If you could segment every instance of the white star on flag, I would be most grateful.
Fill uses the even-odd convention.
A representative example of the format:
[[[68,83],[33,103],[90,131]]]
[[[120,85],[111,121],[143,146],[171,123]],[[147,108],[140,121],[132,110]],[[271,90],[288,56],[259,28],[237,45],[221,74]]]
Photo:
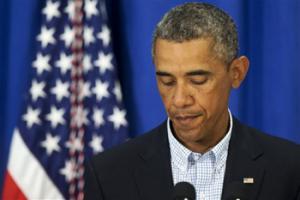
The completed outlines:
[[[80,151],[83,149],[83,145],[81,140],[79,140],[81,139],[77,137],[72,140],[67,141],[65,145],[66,147],[70,149],[71,152]]]
[[[27,109],[26,115],[25,113],[22,118],[23,118],[23,119],[26,123],[27,128],[30,128],[35,124],[39,125],[41,122],[39,117],[40,113],[40,109],[33,109],[33,108],[29,106]]]
[[[68,25],[66,26],[65,26],[63,34],[60,35],[60,39],[64,41],[65,45],[65,47],[69,48],[71,46],[72,42],[73,41],[75,37],[75,33],[73,29],[71,29]]]
[[[51,106],[51,108],[50,113],[46,115],[46,119],[51,122],[51,127],[53,128],[57,127],[58,123],[59,124],[63,125],[65,123],[64,116],[63,118],[64,112],[65,112],[63,108],[59,109],[58,110],[55,106]]]
[[[89,145],[93,150],[94,154],[101,152],[104,150],[103,145],[102,147],[103,137],[101,136],[99,136],[95,134],[92,137],[92,139],[89,144]]]
[[[64,9],[64,12],[67,13],[69,18],[72,19],[74,18],[75,12],[75,1],[71,0],[69,0],[68,3],[67,7]]]
[[[79,97],[81,100],[83,99],[91,96],[90,83],[88,82],[83,82],[83,80],[80,84],[81,89]]]
[[[88,120],[88,111],[87,109],[83,109],[81,106],[77,108],[76,111],[74,118],[75,121],[77,125],[77,127],[82,127],[82,125],[88,125],[89,121]]]
[[[114,86],[113,92],[116,97],[117,101],[121,102],[122,100],[122,95],[120,83],[117,81],[115,83],[115,88]]]
[[[98,9],[96,8],[97,2],[97,0],[85,0],[85,3],[84,10],[86,14],[86,16],[88,19],[92,17],[94,15],[98,15],[99,13]]]
[[[84,44],[85,46],[89,46],[91,43],[95,42],[94,31],[94,29],[92,27],[86,26],[84,28],[84,36],[83,34],[84,40]]]
[[[68,92],[69,87],[69,83],[67,82],[63,82],[60,80],[56,80],[56,86],[51,89],[51,93],[55,95],[58,102],[62,100],[64,97],[67,98],[69,97],[69,90]]]
[[[41,31],[41,33],[37,36],[37,40],[41,42],[43,48],[44,48],[49,44],[55,44],[55,39],[53,35],[54,35],[55,29],[53,28],[49,28],[48,30],[46,26],[42,26]]]
[[[104,110],[102,109],[94,108],[93,111],[93,120],[96,127],[100,127],[100,126],[105,124],[104,117]]]
[[[58,0],[57,2],[47,1],[46,6],[42,11],[42,13],[46,15],[46,17],[47,21],[51,21],[53,17],[60,17],[60,13],[58,9],[59,5],[60,7],[60,3]]]
[[[60,70],[62,74],[64,74],[69,70],[71,69],[72,65],[72,55],[67,56],[66,53],[62,53],[61,52],[60,57],[58,61],[56,61],[55,65],[56,63],[56,68],[57,66]]]
[[[35,60],[32,65],[35,69],[36,67],[37,72],[39,75],[43,73],[43,71],[50,71],[51,69],[49,63],[50,59],[50,55],[46,55],[44,56],[40,53],[38,53],[37,56],[36,60]]]
[[[121,110],[117,107],[114,107],[113,110],[113,114],[108,117],[108,120],[112,122],[114,126],[115,129],[119,129],[121,125],[126,126],[127,124],[127,122],[125,118],[126,112],[125,110]]]
[[[65,180],[68,182],[71,182],[76,176],[75,166],[76,166],[74,162],[75,161],[70,160],[66,160],[68,161],[65,161],[65,165],[64,168],[60,169],[60,174],[64,175],[65,176]]]
[[[41,146],[45,148],[46,150],[47,155],[51,156],[50,155],[54,152],[52,151],[56,151],[59,152],[60,151],[60,147],[58,143],[59,143],[60,139],[60,137],[58,136],[53,136],[49,133],[46,134],[46,138],[45,140],[41,142]]]
[[[101,32],[99,32],[97,36],[97,37],[102,40],[104,46],[108,46],[109,42],[110,44],[110,38],[111,40],[110,35],[110,31],[106,25],[102,26],[102,28]]]
[[[105,97],[109,97],[108,89],[109,85],[109,83],[107,82],[102,82],[101,80],[97,80],[95,86],[92,90],[92,91],[96,96],[97,100],[100,101]]]
[[[91,60],[91,56],[89,55],[85,55],[83,59],[83,71],[86,73],[93,68],[92,61]]]
[[[44,91],[45,86],[45,82],[41,81],[43,82],[38,82],[35,80],[33,80],[32,83],[30,90],[30,93],[32,97],[33,101],[35,101],[40,97],[42,98],[46,96],[46,93]]]
[[[107,55],[102,52],[100,52],[97,59],[94,63],[95,66],[99,68],[100,73],[103,74],[107,71],[105,70],[111,70],[113,69],[112,60],[113,57],[111,53],[108,53]]]

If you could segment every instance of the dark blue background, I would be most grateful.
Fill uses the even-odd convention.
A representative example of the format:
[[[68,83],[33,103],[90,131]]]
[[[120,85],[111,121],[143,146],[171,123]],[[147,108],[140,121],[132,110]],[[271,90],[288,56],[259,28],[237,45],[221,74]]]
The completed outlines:
[[[206,1],[214,4],[225,10],[235,19],[239,30],[241,53],[247,55],[250,60],[250,69],[247,77],[242,87],[237,91],[233,91],[230,108],[235,115],[245,123],[275,135],[300,143],[300,11],[300,0],[216,0],[214,1]],[[150,129],[165,119],[165,112],[156,88],[153,63],[151,59],[151,39],[153,29],[164,13],[172,7],[187,1],[179,0],[112,0],[107,2],[113,33],[114,46],[119,68],[121,83],[123,87],[125,102],[127,107],[130,126],[130,132],[133,137]],[[39,17],[44,1],[36,0],[0,0],[0,142],[0,180],[2,180],[7,160],[9,146],[13,129],[19,117],[22,103],[22,97],[25,92],[35,36],[39,27]]]

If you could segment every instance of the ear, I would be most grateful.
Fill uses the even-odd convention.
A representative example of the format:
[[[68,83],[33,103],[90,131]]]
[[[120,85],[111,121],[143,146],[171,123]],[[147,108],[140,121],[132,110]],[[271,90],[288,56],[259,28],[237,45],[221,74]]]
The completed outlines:
[[[230,70],[229,68],[231,79],[231,86],[234,88],[238,88],[242,82],[245,78],[249,67],[249,61],[247,57],[245,56],[240,56],[232,61],[230,65]]]

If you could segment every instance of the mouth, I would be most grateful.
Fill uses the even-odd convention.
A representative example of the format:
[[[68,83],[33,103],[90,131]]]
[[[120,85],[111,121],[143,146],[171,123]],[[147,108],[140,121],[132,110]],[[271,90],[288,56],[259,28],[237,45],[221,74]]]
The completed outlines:
[[[178,123],[183,126],[187,126],[194,122],[196,120],[203,115],[199,114],[191,114],[193,115],[187,114],[189,115],[175,115],[174,120]]]

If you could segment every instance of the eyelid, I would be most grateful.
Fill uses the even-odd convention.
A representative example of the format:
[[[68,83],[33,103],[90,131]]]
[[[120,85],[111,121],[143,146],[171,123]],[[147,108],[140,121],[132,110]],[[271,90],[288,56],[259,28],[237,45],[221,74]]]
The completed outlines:
[[[201,80],[199,80],[191,78],[190,81],[195,84],[200,84],[198,85],[203,84],[206,82],[207,82],[208,78],[209,77],[204,76],[205,77],[201,77]]]
[[[161,76],[160,78],[159,76],[160,83],[161,81],[164,85],[168,86],[172,85],[175,81],[175,80],[171,78],[173,77],[168,76]]]
[[[203,84],[207,82],[207,79],[200,82],[198,81],[191,80],[192,83],[199,85]]]

